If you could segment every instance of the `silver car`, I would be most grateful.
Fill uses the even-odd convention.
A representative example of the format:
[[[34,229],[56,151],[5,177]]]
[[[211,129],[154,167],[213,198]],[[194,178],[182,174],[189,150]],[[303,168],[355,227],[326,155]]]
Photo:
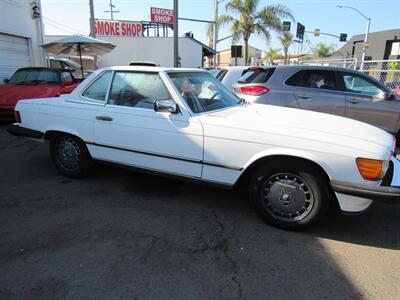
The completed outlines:
[[[359,120],[379,127],[397,136],[397,141],[400,141],[400,97],[393,94],[391,90],[378,81],[360,72],[347,69],[318,66],[275,66],[262,68],[258,67],[251,68],[247,73],[243,75],[233,87],[233,91],[241,98],[252,102],[298,108],[333,114]]]

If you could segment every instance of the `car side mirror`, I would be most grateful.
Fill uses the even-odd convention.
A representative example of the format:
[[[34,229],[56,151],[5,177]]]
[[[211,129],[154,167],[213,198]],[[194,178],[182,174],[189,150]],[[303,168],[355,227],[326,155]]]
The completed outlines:
[[[385,100],[393,100],[395,98],[395,94],[391,91],[387,92],[385,94]]]
[[[177,113],[178,109],[177,110],[177,105],[175,101],[171,99],[168,99],[164,100],[155,100],[154,103],[154,110],[157,112],[162,112]]]
[[[9,83],[9,79],[5,79],[2,81],[6,84]]]

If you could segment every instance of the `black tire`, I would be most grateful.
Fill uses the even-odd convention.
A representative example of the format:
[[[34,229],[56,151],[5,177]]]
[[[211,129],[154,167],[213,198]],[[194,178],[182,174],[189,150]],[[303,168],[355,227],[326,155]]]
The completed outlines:
[[[74,178],[82,178],[87,176],[90,172],[92,159],[85,144],[78,138],[72,135],[66,134],[60,134],[53,136],[50,140],[50,153],[52,160],[58,171],[62,174],[67,177]]]
[[[254,173],[250,181],[249,192],[251,200],[258,214],[267,222],[279,228],[295,230],[302,229],[316,223],[322,219],[326,214],[330,205],[330,198],[329,187],[323,175],[317,168],[305,162],[293,159],[278,159],[275,161],[271,161],[259,167]]]

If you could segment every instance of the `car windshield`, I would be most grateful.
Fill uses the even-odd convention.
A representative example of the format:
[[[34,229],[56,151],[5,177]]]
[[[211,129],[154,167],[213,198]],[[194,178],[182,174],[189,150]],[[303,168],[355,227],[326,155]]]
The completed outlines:
[[[81,70],[81,66],[77,63],[71,60],[67,60],[69,61],[62,61],[70,67],[75,70]]]
[[[20,84],[44,83],[60,84],[60,76],[58,72],[50,70],[42,69],[21,69],[23,70],[19,70],[10,78],[9,83]]]
[[[190,108],[195,113],[201,113],[231,107],[239,104],[241,100],[233,94],[215,78],[207,72],[170,72],[168,74],[180,94]]]

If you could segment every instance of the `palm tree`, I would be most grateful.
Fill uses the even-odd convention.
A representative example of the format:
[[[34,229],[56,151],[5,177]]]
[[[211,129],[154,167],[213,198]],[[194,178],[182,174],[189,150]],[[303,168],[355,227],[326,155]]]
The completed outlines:
[[[319,42],[313,50],[314,56],[317,58],[321,58],[328,57],[334,54],[336,47],[334,44],[328,45],[322,42]]]
[[[275,59],[279,59],[281,57],[280,50],[281,49],[273,48],[269,48],[269,49],[266,53],[262,60],[263,62],[267,60],[271,63],[275,63],[274,62]]]
[[[207,26],[207,30],[208,46],[211,48],[213,48],[214,32],[214,23],[209,23]]]
[[[284,55],[284,64],[288,64],[288,50],[291,45],[292,43],[293,45],[293,35],[289,32],[284,32],[279,38],[280,41],[283,49]]]
[[[245,64],[248,64],[248,44],[250,36],[254,33],[261,35],[268,41],[270,38],[270,34],[269,29],[280,31],[282,30],[282,23],[281,18],[287,18],[294,19],[290,11],[286,6],[279,4],[266,6],[258,10],[259,0],[231,0],[226,5],[226,11],[239,14],[239,18],[237,19],[229,15],[223,15],[217,20],[220,25],[231,24],[232,39],[233,38],[232,42],[236,42],[242,37],[244,44],[244,56]]]

